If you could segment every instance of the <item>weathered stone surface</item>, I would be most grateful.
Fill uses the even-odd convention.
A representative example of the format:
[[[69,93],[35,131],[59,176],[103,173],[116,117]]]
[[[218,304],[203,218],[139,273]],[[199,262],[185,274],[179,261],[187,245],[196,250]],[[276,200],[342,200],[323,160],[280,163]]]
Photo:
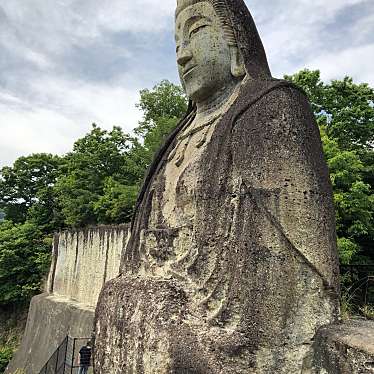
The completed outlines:
[[[104,283],[118,275],[120,262],[121,253],[127,237],[128,231],[128,226],[123,225],[121,226],[99,226],[77,231],[66,231],[55,235],[54,244],[54,256],[48,280],[47,289],[49,293],[69,298],[80,303],[95,306],[102,287]]]
[[[176,23],[177,62],[182,83],[192,102],[187,114],[155,157],[140,193],[129,239],[121,260],[121,276],[105,285],[96,310],[96,337],[95,360],[97,374],[244,373],[308,374],[312,370],[313,338],[319,327],[335,322],[338,316],[339,292],[334,213],[332,193],[318,129],[305,95],[291,84],[271,77],[262,44],[251,16],[242,0],[211,1],[181,0],[178,4]]]
[[[315,339],[315,355],[314,362],[316,373],[321,374],[374,374],[374,322],[364,321],[351,321],[343,324],[326,327],[321,329],[318,333]]]

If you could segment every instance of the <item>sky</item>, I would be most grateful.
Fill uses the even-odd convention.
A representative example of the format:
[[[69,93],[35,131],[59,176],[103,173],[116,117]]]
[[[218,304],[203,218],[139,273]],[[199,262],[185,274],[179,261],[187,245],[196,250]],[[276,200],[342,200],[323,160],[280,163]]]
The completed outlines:
[[[135,105],[139,100],[139,90],[152,87],[164,78],[178,84],[173,33],[175,0],[0,0],[0,167],[11,164],[20,156],[43,152],[62,154],[71,150],[74,141],[89,131],[93,122],[103,128],[111,129],[113,125],[120,126],[129,133],[142,117]],[[323,80],[340,79],[347,75],[352,76],[356,82],[366,82],[374,86],[374,0],[245,0],[255,20],[266,49],[273,76],[281,77],[285,74],[292,74],[304,68],[320,69]]]

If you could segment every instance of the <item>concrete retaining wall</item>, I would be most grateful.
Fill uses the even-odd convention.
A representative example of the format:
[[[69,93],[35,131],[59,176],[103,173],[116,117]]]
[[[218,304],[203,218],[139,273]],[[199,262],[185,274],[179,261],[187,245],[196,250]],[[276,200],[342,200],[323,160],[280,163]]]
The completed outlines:
[[[31,302],[25,332],[19,349],[10,363],[5,373],[9,374],[13,373],[18,369],[24,369],[27,374],[37,374],[66,336],[77,337],[90,337],[92,333],[94,312],[98,297],[104,283],[118,275],[121,252],[127,236],[128,226],[123,225],[119,226],[101,226],[78,231],[67,231],[55,235],[53,249],[53,257],[48,279],[46,293],[34,297]]]
[[[92,306],[96,305],[99,294],[104,283],[118,275],[118,271],[120,262],[121,251],[127,236],[127,226],[102,226],[81,231],[71,232],[67,231],[55,236],[54,246],[55,260],[52,264],[48,282],[48,291],[53,294],[66,297],[78,302]]]
[[[5,373],[14,373],[16,369],[23,368],[27,374],[38,374],[44,365],[66,336],[67,335],[77,337],[90,337],[93,323],[94,313],[94,309],[85,307],[81,304],[75,303],[67,299],[55,297],[48,294],[43,294],[34,297],[31,302],[24,336],[21,345],[7,369]]]

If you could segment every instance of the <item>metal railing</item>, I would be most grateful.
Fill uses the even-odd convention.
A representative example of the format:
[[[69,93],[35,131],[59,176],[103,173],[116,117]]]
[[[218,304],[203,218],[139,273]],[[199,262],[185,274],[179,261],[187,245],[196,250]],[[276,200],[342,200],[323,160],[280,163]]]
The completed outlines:
[[[87,342],[92,340],[89,338],[74,338],[67,336],[65,338],[38,374],[78,374],[80,367],[79,361],[80,352],[81,348],[86,345]],[[89,358],[90,363],[89,366],[88,373],[92,373],[92,354]]]

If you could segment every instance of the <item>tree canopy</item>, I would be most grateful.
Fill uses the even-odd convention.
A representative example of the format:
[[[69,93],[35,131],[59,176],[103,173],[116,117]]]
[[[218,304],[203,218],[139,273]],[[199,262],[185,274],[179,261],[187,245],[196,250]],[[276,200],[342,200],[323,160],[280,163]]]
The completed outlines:
[[[187,111],[187,100],[181,87],[175,85],[165,80],[163,80],[151,90],[145,89],[140,91],[140,102],[137,106],[143,111],[143,119],[139,122],[139,126],[135,128],[134,132],[143,140],[143,146],[141,150],[143,157],[144,163],[148,165],[152,160],[154,154],[158,149],[165,138],[175,127],[177,123]]]
[[[31,223],[27,222],[23,224],[15,224],[9,221],[5,221],[0,224],[0,305],[18,304],[26,302],[36,293],[40,292],[42,279],[45,275],[49,266],[51,239],[42,232],[38,227]]]
[[[33,155],[18,158],[12,167],[3,167],[0,173],[0,208],[4,213],[8,219],[16,223],[21,223],[26,220],[31,209],[34,208],[44,217],[45,222],[54,222],[52,202],[53,187],[59,174],[59,168],[64,160],[61,157],[49,154],[31,154]]]
[[[93,125],[91,132],[74,143],[73,151],[67,154],[64,159],[63,172],[57,180],[54,189],[55,197],[61,210],[65,225],[76,227],[92,224],[105,223],[117,223],[123,220],[128,220],[131,215],[133,202],[123,198],[124,193],[136,194],[136,188],[143,173],[143,167],[138,165],[131,157],[131,150],[135,140],[118,127],[114,127],[111,131],[102,130],[98,126]],[[113,209],[118,213],[113,216]]]

